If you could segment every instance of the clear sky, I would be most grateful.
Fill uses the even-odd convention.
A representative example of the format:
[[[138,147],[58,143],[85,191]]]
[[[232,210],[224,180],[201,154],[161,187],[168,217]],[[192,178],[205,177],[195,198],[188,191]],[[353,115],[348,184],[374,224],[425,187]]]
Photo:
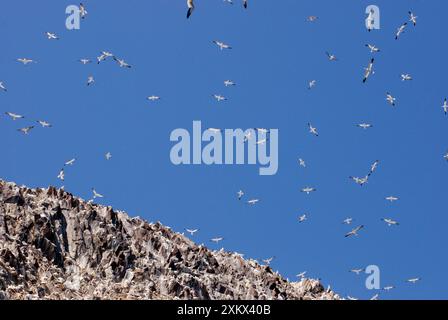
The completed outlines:
[[[88,200],[93,186],[105,196],[100,202],[152,221],[159,221],[182,233],[185,228],[200,228],[193,240],[215,248],[236,251],[258,260],[274,256],[272,267],[291,280],[304,270],[342,295],[368,299],[377,292],[365,289],[365,275],[356,276],[347,270],[375,264],[381,269],[381,286],[395,285],[397,289],[379,294],[382,299],[447,299],[447,193],[448,164],[442,157],[448,149],[448,120],[441,108],[448,91],[445,73],[448,69],[446,16],[448,2],[441,0],[339,0],[279,1],[251,0],[246,11],[238,0],[231,6],[221,0],[196,0],[196,8],[190,20],[186,19],[186,0],[84,1],[89,13],[78,31],[65,29],[65,7],[76,2],[55,0],[32,1],[16,0],[3,3],[0,15],[0,30],[3,43],[0,54],[0,79],[8,87],[8,92],[0,92],[0,134],[2,145],[0,160],[0,178],[35,187],[60,186]],[[201,120],[204,127],[244,129],[258,127],[279,129],[279,170],[275,176],[260,176],[255,166],[174,166],[170,160],[170,132],[177,128],[191,129],[193,120]],[[110,51],[132,65],[131,69],[120,68],[110,59],[100,64],[80,65],[79,58],[95,59],[102,50]],[[381,10],[381,29],[367,32],[364,22],[366,5],[377,4]],[[382,49],[375,56],[375,73],[366,84],[362,83],[363,70],[372,56],[366,46],[369,42]],[[409,9],[419,17],[417,27],[410,25],[398,41],[394,40],[395,29],[408,19]],[[363,188],[347,178],[364,175],[377,158],[381,164]],[[53,123],[52,129],[35,128],[27,137],[16,131],[38,119]],[[56,177],[64,162],[75,156],[78,162],[66,169],[66,180],[62,183]],[[247,196],[262,199],[256,206],[249,206],[235,196],[241,188]],[[344,234],[359,223],[366,225],[358,237],[345,238]],[[221,40],[233,46],[232,50],[220,51],[211,40]],[[14,122],[4,115],[5,110],[22,114],[27,117]],[[387,90],[397,98],[397,108],[392,108],[384,98]],[[401,225],[389,227],[379,219],[386,217],[396,219]],[[56,32],[61,40],[49,41],[43,34],[47,31]],[[318,128],[320,135],[315,137],[308,133],[308,121]],[[299,190],[309,184],[318,191],[308,196]],[[38,62],[25,66],[14,60],[26,57]],[[217,92],[229,99],[219,104],[211,96]],[[365,131],[354,125],[363,121],[375,126]],[[215,247],[209,240],[217,235],[226,239]],[[325,51],[333,52],[339,60],[331,63],[326,57]],[[413,81],[401,82],[401,73],[411,73]],[[156,103],[145,100],[148,95],[159,95],[162,99]],[[222,82],[230,78],[238,84],[226,89]],[[392,204],[383,199],[391,194],[401,199]],[[404,282],[412,277],[422,277],[421,281],[414,285]],[[348,216],[356,220],[350,227],[341,223]],[[307,90],[308,80],[317,79],[317,87]],[[308,221],[299,224],[296,217],[308,213]],[[305,21],[310,14],[320,18],[314,24]],[[89,74],[97,80],[93,86],[86,87]],[[299,156],[307,162],[306,169],[298,165]],[[105,161],[104,154],[109,151],[114,157]]]

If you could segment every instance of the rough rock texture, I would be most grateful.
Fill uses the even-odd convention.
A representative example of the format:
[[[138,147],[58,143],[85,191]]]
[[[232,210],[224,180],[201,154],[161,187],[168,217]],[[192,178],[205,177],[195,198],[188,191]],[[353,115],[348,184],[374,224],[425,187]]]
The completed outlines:
[[[254,260],[244,260],[240,255],[223,251],[211,251],[205,247],[197,245],[184,236],[158,223],[152,224],[137,218],[131,218],[125,213],[103,206],[86,202],[61,189],[30,189],[0,180],[0,299],[294,299],[339,299],[331,290],[325,290],[318,280],[305,279],[299,282],[289,283],[269,267],[260,265]]]

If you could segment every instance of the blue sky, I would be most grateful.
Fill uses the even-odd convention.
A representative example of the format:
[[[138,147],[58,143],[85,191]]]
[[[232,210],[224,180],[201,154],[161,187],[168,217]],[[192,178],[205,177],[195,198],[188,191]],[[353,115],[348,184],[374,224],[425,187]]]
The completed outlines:
[[[160,221],[180,232],[187,228],[200,228],[193,240],[215,248],[208,239],[222,235],[224,248],[259,260],[275,256],[272,267],[291,279],[305,269],[309,276],[318,278],[341,294],[367,299],[376,294],[364,287],[366,275],[356,276],[349,269],[375,264],[381,268],[381,286],[392,285],[398,287],[389,293],[380,293],[381,299],[446,299],[446,244],[448,163],[442,158],[448,147],[447,120],[440,107],[448,94],[443,70],[448,70],[445,16],[448,4],[443,0],[309,1],[249,1],[249,10],[243,10],[238,0],[231,7],[220,0],[198,1],[192,17],[187,22],[185,1],[85,1],[89,14],[78,31],[65,29],[65,9],[72,1],[17,1],[4,2],[0,22],[3,44],[0,56],[0,79],[8,88],[8,92],[0,92],[0,134],[3,146],[0,158],[0,178],[31,186],[62,185],[56,177],[64,162],[76,156],[78,162],[66,170],[65,189],[86,199],[90,198],[92,186],[106,196],[100,202],[152,221]],[[193,120],[201,120],[204,127],[229,128],[248,128],[259,127],[279,129],[279,172],[273,176],[259,176],[257,166],[173,166],[170,161],[170,132],[177,128],[191,129]],[[81,58],[95,58],[103,50],[111,51],[131,64],[133,69],[120,68],[112,61],[84,66],[76,61]],[[381,29],[368,33],[364,26],[365,8],[372,3],[381,8]],[[382,51],[375,55],[375,73],[365,85],[361,81],[364,68],[372,56],[365,43],[376,44]],[[376,159],[382,162],[367,184],[361,188],[347,178],[351,175],[364,175]],[[417,27],[410,26],[398,41],[393,40],[396,28],[408,19],[409,9],[419,17]],[[15,130],[31,124],[33,119],[45,119],[54,125],[49,129],[36,128],[26,137]],[[340,222],[350,216],[365,227],[358,238],[343,238],[351,228]],[[235,198],[239,189],[262,201],[251,208]],[[5,110],[22,114],[27,118],[15,122],[4,116]],[[211,41],[222,40],[232,45],[232,50],[220,51]],[[387,90],[397,98],[397,108],[392,108],[384,99]],[[383,217],[395,218],[402,225],[389,228],[381,221]],[[37,60],[36,64],[24,66],[13,60],[23,57]],[[318,191],[308,196],[298,190],[307,185],[315,186]],[[314,137],[308,133],[308,121],[319,129],[320,137]],[[218,105],[211,96],[217,92],[230,99]],[[48,41],[44,35],[46,31],[58,33],[60,41]],[[326,59],[325,50],[336,54],[340,61],[332,63]],[[410,73],[415,80],[404,83],[399,78],[401,73]],[[354,126],[363,121],[375,126],[365,131]],[[307,222],[299,224],[296,217],[305,212],[310,216]],[[235,80],[237,87],[225,88],[222,82],[227,79]],[[383,199],[391,194],[401,198],[392,205]],[[153,94],[163,98],[153,104],[144,99]],[[313,90],[307,90],[307,82],[313,79],[319,81]],[[423,277],[416,285],[406,284],[405,279]],[[88,75],[94,75],[96,83],[88,88],[86,84]],[[305,22],[308,15],[320,16],[316,23]],[[298,167],[299,156],[307,161],[307,168]],[[110,150],[113,159],[107,162],[103,155]]]

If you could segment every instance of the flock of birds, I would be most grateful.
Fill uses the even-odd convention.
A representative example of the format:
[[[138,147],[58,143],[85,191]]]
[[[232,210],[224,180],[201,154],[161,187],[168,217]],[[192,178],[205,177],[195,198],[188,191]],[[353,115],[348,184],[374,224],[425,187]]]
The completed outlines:
[[[113,60],[120,68],[132,68],[132,66],[124,60],[107,51],[102,51],[96,58],[96,63],[99,64],[109,59]],[[350,176],[349,179],[359,186],[364,186],[378,168],[380,161],[376,159],[370,167],[367,174],[360,176]],[[415,27],[417,24],[417,16],[409,11],[409,20],[401,25],[394,34],[397,41],[405,31],[409,22]],[[371,58],[363,73],[362,82],[366,83],[371,76],[375,74],[374,67],[375,59]],[[253,206],[257,205],[261,200],[257,198],[249,198],[245,200],[246,195],[243,190],[239,190],[236,194],[238,201],[245,201],[248,205]],[[56,177],[61,181],[65,181],[66,169],[74,165],[77,159],[73,158],[64,163]],[[357,237],[361,231],[365,226],[361,224],[353,228],[344,235],[346,238],[351,237]],[[13,121],[23,121],[28,119],[23,115],[8,111],[4,114]],[[187,20],[191,17],[195,8],[194,0],[187,0]],[[53,126],[47,121],[32,118],[32,122],[38,124],[41,128],[48,129]],[[36,126],[30,123],[29,125],[17,129],[21,134],[28,135]],[[224,42],[216,40],[212,42],[221,50],[233,49],[230,45]],[[386,92],[386,100],[393,108],[397,103],[397,99],[390,92]],[[399,222],[391,218],[386,217],[381,219],[387,226],[399,226]],[[15,60],[25,66],[38,62],[29,58],[19,58]],[[317,191],[316,187],[306,186],[300,190],[303,194],[309,195]],[[372,55],[381,52],[380,48],[372,44],[365,44]],[[57,34],[50,32],[45,32],[44,35],[50,41],[56,41],[60,39]],[[318,129],[308,122],[308,129],[310,134],[317,137],[319,136]],[[339,60],[334,53],[326,52],[327,59],[331,62],[336,62]],[[80,7],[80,12],[82,19],[86,18],[88,13],[85,6],[81,2]],[[369,123],[360,123],[355,126],[365,130],[372,128],[374,126]],[[92,200],[105,197],[92,187]],[[298,223],[305,223],[309,219],[308,214],[301,214],[298,218]],[[410,74],[404,73],[400,75],[402,81],[410,81],[413,79]],[[90,87],[96,82],[94,78],[91,74],[86,81],[86,85]],[[448,102],[445,97],[442,107],[443,112],[448,116]],[[84,65],[93,63],[92,59],[82,58],[77,61]],[[214,93],[213,98],[219,102],[227,100],[224,96]],[[317,85],[317,80],[314,79],[308,82],[308,89],[311,90]],[[0,91],[7,92],[8,90],[5,81],[0,81]],[[346,225],[352,225],[354,218],[348,217],[341,222]],[[211,238],[210,241],[217,244],[224,240],[222,236]],[[231,80],[225,80],[223,84],[227,87],[236,86],[235,82]],[[147,100],[154,102],[162,98],[156,95],[147,96]],[[186,232],[193,236],[200,230],[198,229],[186,228]],[[390,202],[394,202],[399,200],[398,196],[389,196],[384,199]],[[308,16],[306,20],[311,23],[317,22],[318,16]],[[359,275],[366,269],[358,268],[356,269],[351,269],[350,272]],[[298,163],[300,167],[306,168],[306,161],[300,157]],[[419,276],[405,281],[414,284],[420,280]],[[262,260],[267,266],[271,263],[275,257],[272,257]],[[108,161],[112,159],[112,154],[108,151],[103,157]],[[266,134],[269,130],[261,128],[253,128],[259,132]],[[307,271],[303,271],[296,276],[301,279],[305,277]],[[386,291],[390,291],[396,287],[391,285],[382,288]],[[247,0],[242,0],[243,6],[246,10],[248,6]],[[249,132],[245,137],[245,141],[252,139]],[[268,138],[256,142],[258,144],[265,143]],[[442,157],[448,162],[448,152]],[[223,0],[228,3],[233,5],[233,0]],[[210,128],[207,130],[218,131],[222,129]],[[378,293],[371,298],[374,300],[378,298]],[[355,299],[355,298],[348,296],[348,299]]]

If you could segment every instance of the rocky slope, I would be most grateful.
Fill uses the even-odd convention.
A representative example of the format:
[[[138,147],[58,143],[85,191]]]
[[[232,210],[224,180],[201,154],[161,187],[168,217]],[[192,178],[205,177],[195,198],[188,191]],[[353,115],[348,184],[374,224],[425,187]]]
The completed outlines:
[[[305,279],[299,282],[288,282],[269,267],[260,265],[255,260],[244,260],[240,255],[223,251],[212,251],[203,246],[197,245],[184,236],[158,223],[152,224],[137,218],[130,218],[127,214],[108,207],[86,202],[61,189],[31,189],[0,180],[0,299],[294,299],[338,299],[337,295],[323,287],[317,280]]]

